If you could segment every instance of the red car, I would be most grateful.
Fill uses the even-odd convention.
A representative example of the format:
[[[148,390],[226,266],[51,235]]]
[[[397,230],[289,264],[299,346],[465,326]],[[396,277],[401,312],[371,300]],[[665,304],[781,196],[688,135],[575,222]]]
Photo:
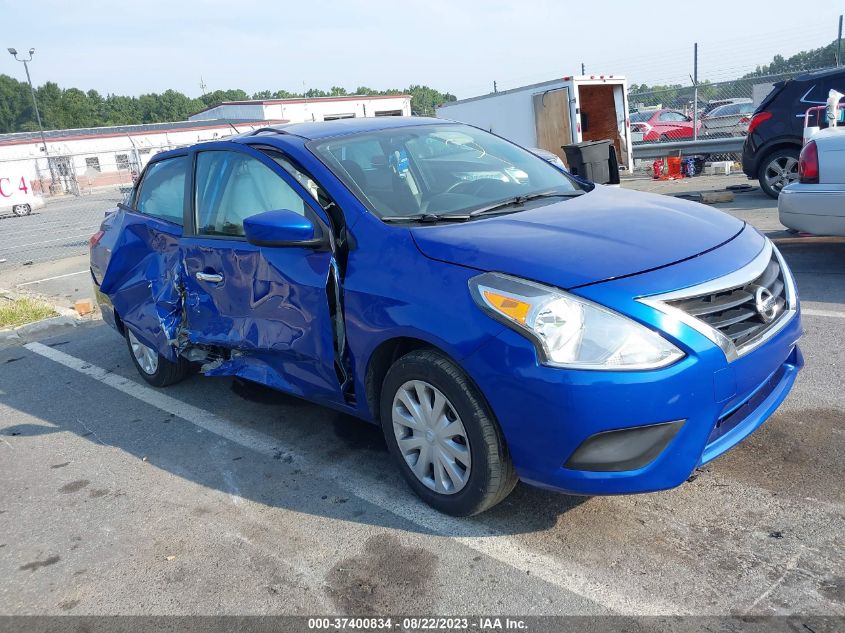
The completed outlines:
[[[629,117],[631,130],[634,134],[639,132],[643,134],[642,141],[646,142],[663,141],[674,139],[693,139],[693,118],[677,110],[665,109],[632,112]],[[702,121],[698,121],[699,132]]]

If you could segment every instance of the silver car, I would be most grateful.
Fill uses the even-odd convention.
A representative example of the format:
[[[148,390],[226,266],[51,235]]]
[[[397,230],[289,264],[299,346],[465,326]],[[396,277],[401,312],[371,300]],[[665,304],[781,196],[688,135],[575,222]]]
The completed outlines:
[[[755,107],[750,99],[746,101],[727,104],[716,107],[705,116],[702,121],[703,134],[710,136],[719,136],[723,137],[734,136],[745,136]]]
[[[803,147],[799,160],[799,182],[790,184],[783,188],[778,199],[779,216],[781,223],[789,228],[818,235],[845,236],[845,126],[821,130]]]

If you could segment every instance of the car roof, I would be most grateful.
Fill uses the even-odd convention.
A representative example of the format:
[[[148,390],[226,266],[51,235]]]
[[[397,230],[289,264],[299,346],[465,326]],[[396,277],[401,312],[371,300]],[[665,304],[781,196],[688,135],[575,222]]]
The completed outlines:
[[[845,75],[845,68],[838,67],[840,68],[833,68],[806,72],[799,75],[794,78],[794,81],[804,82],[805,81],[812,81],[834,75],[841,74]]]
[[[273,131],[283,134],[290,134],[308,140],[313,140],[387,129],[395,129],[415,126],[437,124],[448,124],[453,122],[447,120],[429,117],[403,117],[384,116],[378,117],[351,118],[328,121],[308,122],[278,125],[261,128],[267,132],[261,130],[238,137],[245,138]]]

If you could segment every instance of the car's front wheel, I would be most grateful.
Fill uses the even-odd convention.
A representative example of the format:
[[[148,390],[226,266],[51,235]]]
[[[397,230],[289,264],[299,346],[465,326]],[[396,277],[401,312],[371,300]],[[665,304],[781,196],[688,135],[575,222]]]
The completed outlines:
[[[787,185],[798,180],[798,162],[799,150],[795,148],[785,148],[773,152],[762,161],[758,173],[758,179],[761,189],[772,198],[778,198],[780,191]]]
[[[31,206],[28,204],[19,204],[12,207],[12,211],[15,216],[22,217],[31,214]]]
[[[190,365],[187,360],[180,357],[177,362],[172,362],[144,343],[140,341],[132,331],[126,328],[126,340],[133,363],[144,380],[155,387],[164,387],[181,381],[188,373]]]
[[[517,478],[500,429],[479,390],[458,367],[443,355],[432,350],[416,350],[398,359],[389,370],[383,384],[380,410],[383,429],[388,446],[408,483],[422,499],[439,511],[456,516],[469,516],[482,512],[503,500],[514,488]]]

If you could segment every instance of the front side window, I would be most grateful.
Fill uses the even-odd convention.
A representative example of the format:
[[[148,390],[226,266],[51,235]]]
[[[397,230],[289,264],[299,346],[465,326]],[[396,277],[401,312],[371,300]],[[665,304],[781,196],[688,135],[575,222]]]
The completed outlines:
[[[141,213],[166,220],[181,225],[183,224],[183,216],[185,196],[185,181],[189,160],[186,155],[154,162],[148,166],[137,196],[136,210]]]
[[[659,120],[665,122],[680,122],[688,120],[686,116],[678,112],[669,111],[671,112],[665,112],[660,114]]]
[[[204,235],[244,236],[243,221],[249,217],[266,211],[286,209],[305,216],[307,207],[303,199],[276,173],[257,159],[241,153],[228,151],[206,151],[198,154],[196,164],[196,218],[197,234]]]
[[[257,148],[279,165],[305,189],[319,204],[325,208],[331,201],[328,195],[322,187],[307,173],[294,163],[285,155],[274,148],[263,146],[258,146]]]
[[[460,214],[518,197],[541,193],[552,194],[583,193],[583,188],[569,176],[535,155],[520,147],[482,130],[457,124],[435,124],[385,129],[374,132],[339,136],[308,145],[369,209],[383,218],[421,214]]]

